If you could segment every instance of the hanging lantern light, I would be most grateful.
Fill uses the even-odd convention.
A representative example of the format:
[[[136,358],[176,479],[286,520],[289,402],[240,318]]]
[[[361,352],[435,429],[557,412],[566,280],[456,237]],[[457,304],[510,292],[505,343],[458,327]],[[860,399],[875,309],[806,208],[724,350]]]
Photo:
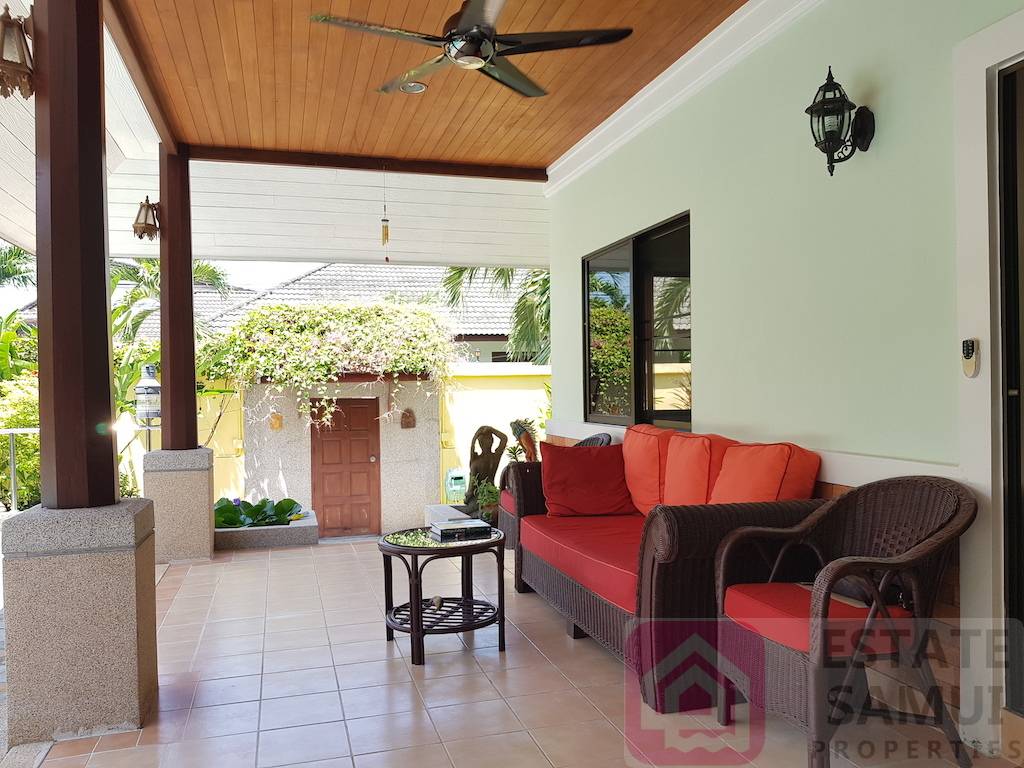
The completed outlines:
[[[27,20],[21,17],[12,17],[9,7],[5,4],[3,14],[0,14],[0,97],[8,98],[17,90],[26,100],[34,93],[32,54],[27,40],[31,29],[31,17]]]
[[[867,151],[874,136],[875,128],[874,115],[867,106],[857,107],[847,96],[841,85],[835,81],[830,66],[825,84],[819,87],[811,104],[804,112],[810,117],[811,132],[817,148],[826,155],[829,175],[833,175],[835,164],[849,160],[857,150]]]
[[[151,203],[147,195],[145,200],[140,203],[139,209],[133,225],[133,230],[135,234],[140,240],[146,238],[153,240],[158,236],[160,227],[159,222],[159,203]]]

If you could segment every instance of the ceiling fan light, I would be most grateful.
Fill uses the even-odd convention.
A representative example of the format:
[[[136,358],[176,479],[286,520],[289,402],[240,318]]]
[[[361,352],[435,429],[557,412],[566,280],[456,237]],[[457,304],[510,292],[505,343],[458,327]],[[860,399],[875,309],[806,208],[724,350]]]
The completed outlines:
[[[411,81],[400,84],[399,90],[407,94],[421,94],[427,90],[427,86],[425,83],[418,81]]]

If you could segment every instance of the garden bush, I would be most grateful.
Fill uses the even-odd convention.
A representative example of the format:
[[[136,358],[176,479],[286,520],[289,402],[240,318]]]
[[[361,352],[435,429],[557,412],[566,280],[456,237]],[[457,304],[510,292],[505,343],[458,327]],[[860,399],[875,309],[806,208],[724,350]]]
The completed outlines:
[[[34,374],[25,374],[12,380],[0,382],[0,429],[22,428],[39,427],[38,380]],[[35,434],[19,434],[16,438],[16,460],[18,487],[18,508],[24,509],[40,502],[40,477],[39,436]],[[8,455],[8,437],[4,436],[0,443],[0,466],[4,467],[0,481],[0,498],[7,507],[11,507],[10,471]]]
[[[199,350],[199,372],[206,379],[228,381],[241,387],[265,383],[280,391],[293,389],[300,410],[321,419],[330,417],[331,408],[312,414],[311,399],[320,398],[329,403],[332,386],[349,373],[370,374],[383,381],[410,374],[440,382],[450,377],[449,367],[457,353],[450,326],[432,308],[424,304],[384,301],[366,304],[337,304],[311,307],[269,306],[252,310],[230,333],[207,340]]]

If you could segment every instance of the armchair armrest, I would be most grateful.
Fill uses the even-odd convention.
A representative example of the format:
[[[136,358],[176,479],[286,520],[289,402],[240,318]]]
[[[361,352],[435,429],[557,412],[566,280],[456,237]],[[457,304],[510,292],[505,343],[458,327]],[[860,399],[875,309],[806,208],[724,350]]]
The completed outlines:
[[[832,505],[821,502],[815,511],[794,526],[782,527],[746,526],[733,531],[723,538],[717,550],[715,570],[718,612],[723,613],[725,591],[734,584],[754,581],[751,575],[758,567],[749,560],[753,554],[759,558],[758,564],[767,569],[767,581],[773,581],[789,553],[797,546],[804,545],[810,548],[817,558],[817,568],[823,564],[822,556],[809,536]]]
[[[717,616],[715,581],[715,555],[720,543],[740,527],[751,526],[789,528],[799,523],[826,502],[822,500],[791,501],[685,506],[678,507],[658,506],[649,514],[645,523],[640,555],[637,614],[642,618],[712,618]]]

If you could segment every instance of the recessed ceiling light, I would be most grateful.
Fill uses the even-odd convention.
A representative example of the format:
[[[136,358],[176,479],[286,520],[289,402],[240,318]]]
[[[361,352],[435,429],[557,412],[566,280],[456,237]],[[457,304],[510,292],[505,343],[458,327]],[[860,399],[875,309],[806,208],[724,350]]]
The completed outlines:
[[[410,94],[418,94],[422,93],[427,89],[427,85],[425,83],[417,81],[410,81],[400,85],[400,89],[403,93]]]

